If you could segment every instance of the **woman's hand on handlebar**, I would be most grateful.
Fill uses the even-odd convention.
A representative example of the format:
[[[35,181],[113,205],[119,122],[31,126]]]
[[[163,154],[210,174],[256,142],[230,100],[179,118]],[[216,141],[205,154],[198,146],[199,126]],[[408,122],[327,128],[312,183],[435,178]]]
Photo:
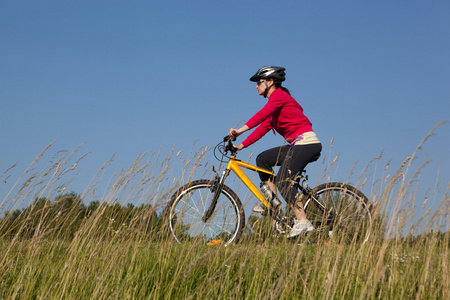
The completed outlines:
[[[233,139],[235,139],[238,135],[239,137],[238,131],[237,133],[237,129],[233,128],[232,127],[229,131],[228,136]]]
[[[238,146],[237,146],[233,144],[233,146],[239,150],[241,150],[245,147],[244,146],[242,143]]]
[[[235,140],[236,136],[237,137],[246,131],[250,129],[249,128],[247,125],[245,125],[238,129],[232,128],[229,131],[228,136],[231,138],[229,139]],[[244,146],[241,142],[241,144],[237,146],[236,145],[232,145],[238,150],[242,150],[244,147]]]
[[[228,140],[230,146],[232,145],[235,149],[240,150],[242,150],[244,147],[243,143],[237,146],[233,144],[231,144],[231,141],[235,141],[237,136],[238,136],[236,129],[232,128],[229,131],[228,135],[224,138],[224,141],[226,141]]]
[[[230,137],[231,138],[235,138],[237,137],[246,131],[250,129],[249,128],[247,125],[245,125],[238,129],[232,128],[230,129],[228,134]]]

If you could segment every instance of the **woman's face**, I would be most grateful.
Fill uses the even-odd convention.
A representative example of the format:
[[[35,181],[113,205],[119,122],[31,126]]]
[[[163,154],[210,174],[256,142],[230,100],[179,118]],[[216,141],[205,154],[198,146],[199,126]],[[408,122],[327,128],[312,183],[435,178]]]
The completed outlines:
[[[271,79],[267,80],[261,80],[258,82],[257,83],[256,87],[258,91],[259,95],[263,96],[265,91],[267,87],[269,87],[273,84],[273,80]]]

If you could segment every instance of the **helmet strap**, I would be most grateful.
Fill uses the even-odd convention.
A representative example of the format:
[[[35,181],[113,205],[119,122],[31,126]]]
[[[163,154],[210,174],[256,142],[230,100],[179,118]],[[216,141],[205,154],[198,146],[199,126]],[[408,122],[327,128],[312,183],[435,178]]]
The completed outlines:
[[[268,90],[269,92],[270,88],[275,84],[273,82],[271,86],[268,86],[267,82],[265,79],[264,83],[266,87],[265,91],[264,92],[264,97],[267,98]]]

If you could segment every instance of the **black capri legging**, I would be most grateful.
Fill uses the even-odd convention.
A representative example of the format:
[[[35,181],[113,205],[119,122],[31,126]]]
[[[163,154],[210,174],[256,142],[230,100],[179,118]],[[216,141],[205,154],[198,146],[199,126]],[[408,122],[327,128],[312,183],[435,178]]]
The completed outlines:
[[[316,144],[296,145],[292,147],[287,145],[270,149],[259,154],[256,159],[257,166],[264,169],[272,171],[272,167],[277,166],[281,166],[276,177],[276,181],[275,183],[282,196],[287,203],[293,203],[298,190],[292,185],[290,178],[292,179],[303,171],[307,164],[320,155],[323,146],[319,143]],[[270,175],[263,173],[258,173],[263,182],[272,179]]]

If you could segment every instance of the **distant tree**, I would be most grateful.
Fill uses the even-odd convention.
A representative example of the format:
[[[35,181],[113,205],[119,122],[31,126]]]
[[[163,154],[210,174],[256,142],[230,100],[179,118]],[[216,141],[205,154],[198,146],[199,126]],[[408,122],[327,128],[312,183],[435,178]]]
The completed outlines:
[[[100,202],[98,201],[94,201],[90,202],[85,211],[86,211],[86,216],[88,217],[92,215],[92,213],[96,211],[100,206]]]
[[[144,204],[137,207],[131,203],[123,206],[116,202],[111,204],[94,201],[85,206],[81,197],[74,192],[58,195],[53,202],[44,197],[36,198],[32,203],[23,209],[12,212],[6,212],[0,220],[0,237],[8,236],[13,237],[19,234],[22,238],[40,237],[38,238],[48,237],[59,238],[71,240],[85,224],[89,227],[84,227],[84,232],[98,238],[107,238],[126,233],[128,237],[135,235],[147,238],[157,237],[163,226],[163,217],[159,216],[150,204]],[[90,223],[84,223],[89,219]]]

